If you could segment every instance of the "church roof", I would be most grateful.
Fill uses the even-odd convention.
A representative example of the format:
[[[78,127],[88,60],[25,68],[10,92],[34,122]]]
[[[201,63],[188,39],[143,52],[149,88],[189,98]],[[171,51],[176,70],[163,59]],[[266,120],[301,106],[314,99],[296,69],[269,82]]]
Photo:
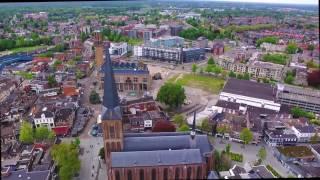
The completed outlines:
[[[213,148],[208,139],[207,135],[196,135],[194,139],[191,139],[190,135],[188,134],[184,135],[179,133],[176,136],[173,132],[172,135],[159,135],[162,134],[157,132],[155,136],[125,136],[124,139],[124,147],[123,151],[125,152],[136,151],[150,151],[163,150],[167,150],[172,149],[170,150],[191,149],[199,149],[201,154],[202,155],[210,152],[214,149]]]
[[[111,152],[111,160],[112,164],[110,165],[114,168],[119,167],[128,167],[155,166],[168,165],[191,164],[199,164],[203,162],[201,157],[200,150],[198,149],[183,149],[181,150],[169,150],[147,151],[124,152]]]
[[[104,89],[102,113],[102,120],[121,120],[122,118],[121,112],[119,104],[119,98],[114,77],[110,55],[108,50],[106,50],[105,53],[105,63],[103,64],[104,68],[103,67],[104,75]]]

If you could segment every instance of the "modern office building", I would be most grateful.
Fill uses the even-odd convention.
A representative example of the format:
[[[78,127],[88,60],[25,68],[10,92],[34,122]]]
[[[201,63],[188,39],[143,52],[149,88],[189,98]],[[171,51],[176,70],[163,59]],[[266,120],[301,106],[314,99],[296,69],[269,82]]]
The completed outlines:
[[[128,44],[126,42],[122,42],[120,43],[112,43],[110,44],[109,53],[112,55],[122,56],[126,54],[127,54],[128,48]]]
[[[312,112],[319,114],[320,114],[320,91],[318,90],[307,88],[303,88],[301,87],[278,83],[277,86],[277,101],[281,104],[292,106],[296,106],[301,108],[307,111]]]
[[[201,48],[162,48],[147,46],[135,46],[134,49],[134,56],[141,57],[149,59],[161,61],[165,61],[178,64],[192,62],[202,60],[205,58],[205,49]]]
[[[164,37],[156,39],[151,38],[148,44],[149,45],[153,47],[163,47],[167,48],[176,47],[183,47],[184,43],[184,38],[176,36],[171,36],[167,37]]]
[[[205,59],[205,49],[203,48],[183,48],[182,55],[183,63],[185,63],[197,61]]]
[[[178,36],[181,31],[182,31],[183,27],[182,25],[172,25],[168,28],[170,28],[170,35],[173,36]]]

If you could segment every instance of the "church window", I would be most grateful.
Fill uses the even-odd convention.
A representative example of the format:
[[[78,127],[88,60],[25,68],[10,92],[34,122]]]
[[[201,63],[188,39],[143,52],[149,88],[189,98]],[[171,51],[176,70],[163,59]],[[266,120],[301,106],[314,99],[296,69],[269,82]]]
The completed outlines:
[[[144,180],[144,170],[142,169],[141,168],[139,172],[140,180]]]
[[[120,174],[118,170],[116,170],[115,173],[115,178],[116,180],[120,180]]]
[[[200,165],[197,169],[197,179],[201,179],[201,168]]]
[[[132,171],[130,170],[128,170],[128,175],[127,173],[128,177],[127,179],[129,180],[132,180]]]
[[[115,138],[115,129],[112,125],[110,128],[110,138]]]
[[[187,169],[187,180],[190,180],[191,179],[191,175],[192,169],[193,168],[189,167]]]
[[[180,168],[176,168],[175,171],[175,180],[178,180],[180,176]]]
[[[163,179],[166,180],[168,180],[168,168],[165,168],[164,171]]]
[[[152,169],[152,180],[156,180],[156,169]]]

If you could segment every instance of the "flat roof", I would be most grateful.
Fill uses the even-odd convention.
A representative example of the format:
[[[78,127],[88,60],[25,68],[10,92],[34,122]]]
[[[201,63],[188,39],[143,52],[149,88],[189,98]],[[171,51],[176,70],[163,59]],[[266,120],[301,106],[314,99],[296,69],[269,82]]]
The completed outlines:
[[[240,95],[250,97],[268,100],[273,101],[275,98],[274,91],[274,87],[273,87],[269,84],[259,83],[247,80],[241,80],[233,78],[230,78],[224,87],[223,92],[228,93]]]

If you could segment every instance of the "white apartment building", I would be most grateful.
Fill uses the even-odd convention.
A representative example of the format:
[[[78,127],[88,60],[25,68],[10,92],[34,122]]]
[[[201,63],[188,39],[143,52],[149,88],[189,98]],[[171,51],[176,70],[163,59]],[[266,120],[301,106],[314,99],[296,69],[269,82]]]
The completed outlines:
[[[309,142],[311,137],[314,136],[316,132],[313,126],[309,125],[310,126],[292,126],[292,130],[293,130],[298,139],[298,142]]]
[[[123,43],[111,43],[110,45],[109,52],[111,55],[115,55],[122,56],[126,54],[128,50],[128,44],[125,42],[121,42]]]

